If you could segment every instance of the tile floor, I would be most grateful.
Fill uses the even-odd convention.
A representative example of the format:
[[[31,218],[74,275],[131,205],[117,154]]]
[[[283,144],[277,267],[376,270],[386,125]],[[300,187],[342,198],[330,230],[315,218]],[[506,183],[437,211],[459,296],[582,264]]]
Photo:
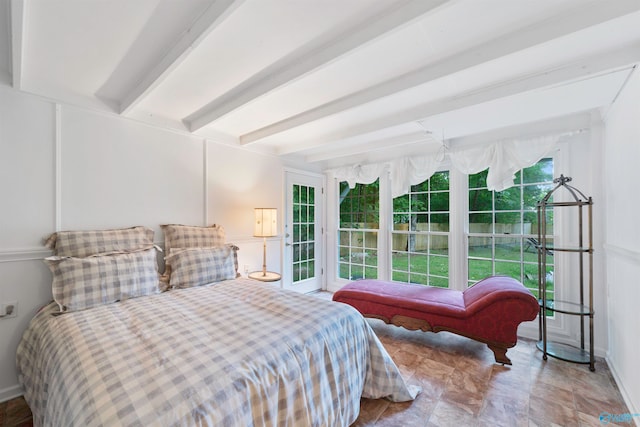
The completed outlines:
[[[360,416],[353,426],[530,426],[592,426],[640,424],[640,418],[629,423],[615,423],[606,418],[606,414],[621,415],[629,413],[605,360],[597,358],[595,372],[590,372],[587,365],[574,364],[550,358],[545,363],[535,341],[521,338],[516,346],[506,353],[514,365],[508,366],[496,364],[492,352],[483,344],[445,332],[436,334],[408,330],[388,325],[379,320],[369,319],[370,324],[410,384],[420,385],[424,389],[413,403],[394,403],[383,400],[362,400]],[[331,300],[332,292],[319,292],[312,295]]]
[[[590,372],[587,365],[580,365],[549,358],[545,363],[533,340],[520,339],[516,346],[507,352],[514,365],[505,366],[494,363],[493,353],[483,344],[445,332],[436,334],[413,331],[387,325],[378,320],[368,320],[399,367],[408,383],[422,386],[422,392],[412,403],[393,403],[383,400],[363,400],[356,426],[590,426],[605,426],[600,420],[600,414],[625,414],[629,412],[604,360],[596,359],[596,372]]]
[[[629,412],[604,360],[598,358],[595,372],[590,372],[587,365],[577,365],[553,359],[543,361],[534,341],[523,339],[507,353],[513,363],[512,367],[494,364],[493,353],[483,344],[445,332],[438,334],[407,330],[387,325],[378,320],[368,320],[410,384],[421,385],[422,391],[414,402],[394,403],[383,400],[362,399],[360,416],[353,426],[466,426],[541,426],[602,426],[606,424],[599,419],[601,414],[625,414]],[[31,426],[31,414],[23,399],[19,398],[0,404],[0,426]],[[330,298],[330,294],[322,293],[315,296]]]

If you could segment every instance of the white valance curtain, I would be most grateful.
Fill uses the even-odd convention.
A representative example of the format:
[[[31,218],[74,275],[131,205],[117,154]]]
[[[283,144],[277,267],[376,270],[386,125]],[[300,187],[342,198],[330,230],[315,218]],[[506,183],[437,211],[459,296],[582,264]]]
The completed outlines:
[[[465,174],[475,174],[488,168],[487,181],[487,186],[490,191],[502,191],[514,185],[513,181],[516,172],[523,168],[532,166],[545,156],[553,152],[556,148],[560,135],[546,136],[524,140],[506,140],[493,142],[488,146],[469,149],[452,151],[449,155],[453,167]]]
[[[386,168],[386,163],[376,163],[378,164],[361,165],[347,166],[331,170],[334,176],[341,181],[346,181],[350,188],[354,188],[356,184],[369,184],[374,182],[383,172]]]
[[[480,147],[465,147],[448,150],[447,155],[451,162],[452,167],[466,174],[472,174],[480,172],[488,168],[487,185],[489,190],[501,191],[512,186],[515,173],[519,170],[533,165],[556,149],[558,141],[568,134],[558,134],[550,136],[543,136],[525,139],[500,140]],[[387,162],[364,165],[348,166],[327,171],[340,181],[346,181],[352,189],[357,183],[366,184],[372,183],[388,170],[391,178],[391,191],[394,198],[407,193],[411,185],[419,184],[427,179],[436,172],[446,157],[441,153],[433,155],[401,158]]]
[[[392,197],[397,197],[408,192],[411,185],[415,185],[424,181],[430,177],[436,172],[440,162],[436,160],[436,156],[425,156],[423,157],[414,157],[402,158],[394,160],[390,163],[391,187]]]

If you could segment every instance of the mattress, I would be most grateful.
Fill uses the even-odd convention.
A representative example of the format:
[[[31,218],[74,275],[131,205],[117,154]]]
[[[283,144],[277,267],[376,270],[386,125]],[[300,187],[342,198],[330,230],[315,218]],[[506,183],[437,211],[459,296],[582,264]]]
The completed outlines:
[[[49,304],[34,317],[20,342],[17,354],[19,379],[25,390],[25,398],[33,413],[34,424],[42,426],[82,426],[105,425],[150,426],[197,425],[228,426],[348,426],[358,417],[361,397],[406,401],[414,398],[418,390],[407,385],[393,361],[363,317],[349,306],[271,287],[260,282],[240,278],[203,286],[130,299],[85,310],[60,314],[57,304]]]

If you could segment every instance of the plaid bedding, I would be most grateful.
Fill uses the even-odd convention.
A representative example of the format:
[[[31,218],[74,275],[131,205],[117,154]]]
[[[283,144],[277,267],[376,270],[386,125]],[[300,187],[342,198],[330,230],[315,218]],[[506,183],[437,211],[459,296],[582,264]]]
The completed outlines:
[[[161,426],[194,425],[231,426],[347,426],[357,419],[361,396],[404,401],[414,399],[417,390],[408,388],[394,363],[362,316],[349,306],[287,291],[281,291],[247,279],[235,279],[215,284],[145,296],[81,311],[54,315],[58,305],[50,304],[35,316],[20,343],[17,355],[19,378],[25,389],[25,398],[32,410],[35,425],[60,426],[92,426],[96,425]]]

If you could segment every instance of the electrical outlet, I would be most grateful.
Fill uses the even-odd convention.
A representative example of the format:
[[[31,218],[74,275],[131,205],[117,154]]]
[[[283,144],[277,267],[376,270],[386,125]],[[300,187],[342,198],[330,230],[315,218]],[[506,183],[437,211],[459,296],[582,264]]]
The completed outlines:
[[[248,274],[250,270],[249,269],[249,265],[245,264],[244,267],[244,271],[245,275],[249,275]]]
[[[12,301],[10,302],[1,303],[0,306],[0,318],[10,318],[17,317],[17,312],[18,302],[16,301]]]

